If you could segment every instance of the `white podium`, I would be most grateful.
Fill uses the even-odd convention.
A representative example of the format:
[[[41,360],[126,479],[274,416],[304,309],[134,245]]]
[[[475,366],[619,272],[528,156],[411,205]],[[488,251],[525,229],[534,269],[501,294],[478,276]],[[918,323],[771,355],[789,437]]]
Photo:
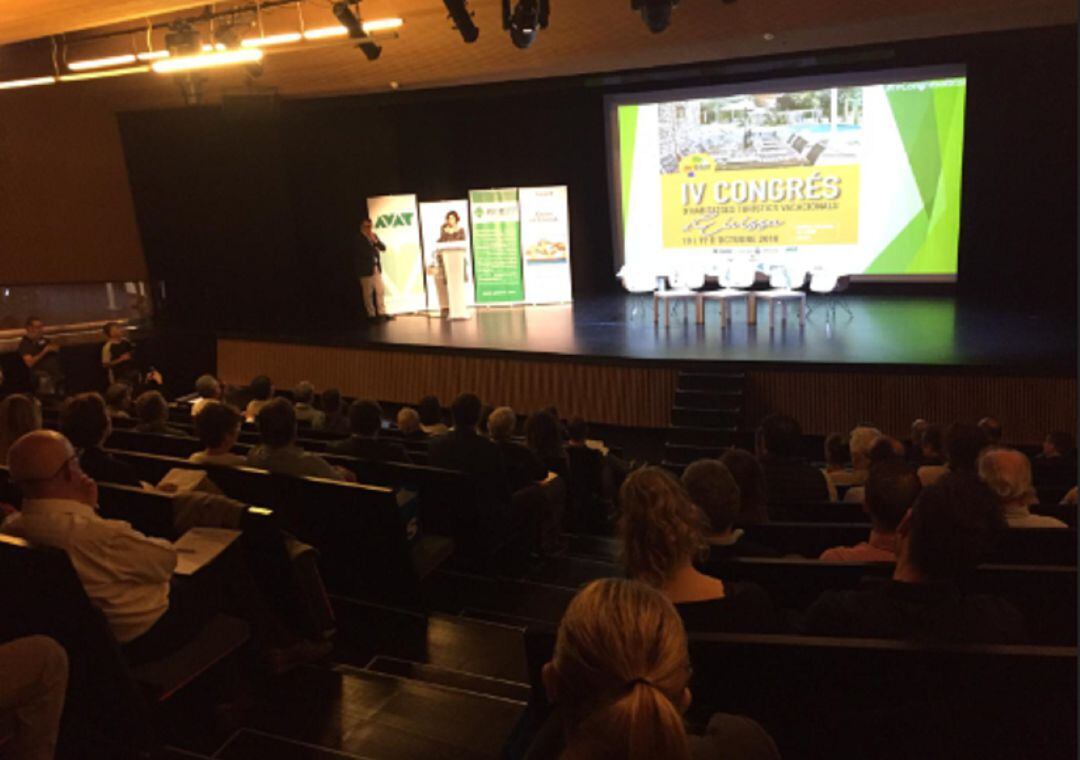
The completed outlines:
[[[452,320],[468,319],[470,315],[466,309],[465,271],[467,251],[463,248],[455,247],[451,248],[443,248],[440,252],[446,277],[447,298],[449,310],[448,318]]]

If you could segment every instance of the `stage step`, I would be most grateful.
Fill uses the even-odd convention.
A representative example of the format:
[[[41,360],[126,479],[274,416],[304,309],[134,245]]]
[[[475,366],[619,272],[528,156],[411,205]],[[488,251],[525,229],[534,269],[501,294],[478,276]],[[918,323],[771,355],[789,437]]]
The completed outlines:
[[[665,443],[665,449],[664,460],[675,463],[689,464],[700,459],[712,459],[719,458],[728,447],[718,446],[706,446],[671,443]]]
[[[681,390],[734,391],[741,393],[744,389],[746,377],[744,373],[732,372],[702,372],[680,371],[677,378],[677,388]]]
[[[390,657],[380,656],[373,659],[367,666],[365,670],[445,687],[450,689],[515,701],[523,703],[528,701],[530,694],[530,686],[524,682],[503,680],[447,668]],[[463,619],[463,622],[479,625],[491,624]]]
[[[252,734],[245,738],[238,735],[215,756],[225,759],[285,757],[324,757],[326,750],[353,756],[393,760],[422,757],[459,758],[498,758],[526,707],[520,702],[350,667],[304,667],[266,687],[260,706],[243,732]],[[307,753],[296,753],[296,745],[307,747]]]
[[[683,389],[677,389],[675,399],[675,406],[688,408],[709,409],[741,409],[744,397],[742,391],[728,390],[717,391],[713,390]]]
[[[669,428],[665,440],[669,444],[679,444],[718,448],[723,448],[735,446],[752,450],[753,446],[753,432],[739,431],[735,425],[726,427],[673,426]]]
[[[335,597],[334,603],[338,624],[337,644],[333,658],[337,662],[363,668],[375,656],[388,657],[499,680],[521,682],[527,680],[527,671],[522,652],[522,632],[517,629],[465,620],[458,617],[454,609],[450,615],[434,612],[427,614],[377,606]]]
[[[672,425],[676,427],[691,427],[730,430],[738,430],[742,412],[741,407],[729,409],[711,409],[680,406],[676,404],[672,409],[671,417]]]

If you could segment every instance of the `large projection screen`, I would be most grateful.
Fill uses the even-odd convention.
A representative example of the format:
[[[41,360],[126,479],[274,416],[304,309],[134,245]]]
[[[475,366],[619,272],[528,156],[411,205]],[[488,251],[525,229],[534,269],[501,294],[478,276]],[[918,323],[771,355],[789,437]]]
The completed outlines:
[[[954,66],[779,80],[700,89],[608,96],[607,106],[617,267],[640,280],[688,269],[717,273],[724,263],[746,257],[764,270],[778,263],[800,271],[820,270],[867,279],[953,281],[957,272],[966,83],[964,67]]]

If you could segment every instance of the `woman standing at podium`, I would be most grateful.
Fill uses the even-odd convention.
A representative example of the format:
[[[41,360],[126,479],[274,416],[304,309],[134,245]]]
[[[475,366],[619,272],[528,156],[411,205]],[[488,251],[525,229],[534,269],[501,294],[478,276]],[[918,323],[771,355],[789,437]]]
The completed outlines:
[[[450,312],[449,297],[447,286],[447,280],[446,267],[442,252],[448,249],[457,249],[459,247],[443,245],[449,243],[466,243],[466,231],[460,224],[460,218],[457,212],[449,211],[446,215],[444,222],[440,228],[440,235],[437,241],[439,247],[436,251],[432,274],[435,280],[440,307],[440,315],[444,318],[448,317]],[[464,268],[464,281],[468,283],[468,267]]]

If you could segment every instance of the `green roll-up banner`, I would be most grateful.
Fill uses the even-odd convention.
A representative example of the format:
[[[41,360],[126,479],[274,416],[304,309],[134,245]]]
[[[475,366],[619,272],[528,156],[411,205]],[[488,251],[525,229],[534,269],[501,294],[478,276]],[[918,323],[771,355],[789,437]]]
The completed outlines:
[[[477,304],[502,304],[523,302],[524,298],[521,246],[520,213],[517,188],[469,191],[472,227],[473,261]]]

